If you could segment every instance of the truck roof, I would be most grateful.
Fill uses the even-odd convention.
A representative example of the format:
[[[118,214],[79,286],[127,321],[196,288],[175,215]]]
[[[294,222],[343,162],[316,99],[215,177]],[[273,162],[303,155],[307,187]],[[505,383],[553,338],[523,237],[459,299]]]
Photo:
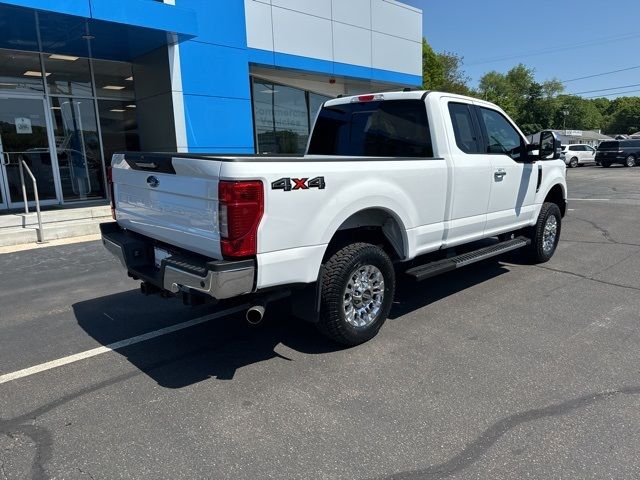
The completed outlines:
[[[332,106],[346,104],[357,101],[356,99],[374,96],[367,101],[375,100],[377,96],[378,98],[386,100],[424,99],[428,95],[435,95],[440,97],[444,96],[456,98],[467,101],[490,105],[495,108],[495,105],[489,102],[476,98],[447,92],[424,90],[412,90],[410,91],[393,91],[377,92],[355,95],[345,96],[329,100],[325,102],[324,106]]]

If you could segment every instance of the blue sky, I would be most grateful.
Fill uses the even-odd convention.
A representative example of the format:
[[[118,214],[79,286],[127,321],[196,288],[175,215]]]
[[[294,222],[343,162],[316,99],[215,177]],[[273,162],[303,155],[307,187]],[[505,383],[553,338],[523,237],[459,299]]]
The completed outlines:
[[[472,79],[471,84],[475,87],[478,80],[486,71],[495,70],[504,72],[520,62],[534,68],[539,81],[554,77],[563,81],[605,72],[640,66],[640,0],[612,0],[605,2],[590,0],[539,0],[532,2],[517,0],[401,0],[423,10],[423,33],[436,51],[448,50],[464,56],[464,69]],[[626,95],[640,95],[640,68],[567,83],[565,92],[580,94],[584,97],[634,90]],[[593,90],[628,86],[638,86],[586,93]]]

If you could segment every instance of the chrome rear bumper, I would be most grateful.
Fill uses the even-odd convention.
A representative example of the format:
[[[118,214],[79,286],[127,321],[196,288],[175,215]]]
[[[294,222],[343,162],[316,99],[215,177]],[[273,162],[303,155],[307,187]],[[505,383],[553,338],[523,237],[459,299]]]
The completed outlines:
[[[101,224],[102,239],[104,247],[117,258],[132,277],[138,278],[161,289],[174,294],[182,292],[188,293],[192,291],[199,292],[219,300],[227,299],[250,293],[254,290],[256,267],[253,259],[235,261],[215,260],[207,260],[200,256],[186,254],[181,251],[161,260],[160,265],[156,266],[154,256],[155,241],[150,238],[124,230],[115,222]],[[161,245],[161,248],[171,251],[171,247]]]

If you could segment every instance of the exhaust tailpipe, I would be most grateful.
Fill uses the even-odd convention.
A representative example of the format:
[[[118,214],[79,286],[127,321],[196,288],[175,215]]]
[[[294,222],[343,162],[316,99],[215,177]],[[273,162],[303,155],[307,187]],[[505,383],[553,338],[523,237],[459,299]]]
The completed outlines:
[[[265,305],[256,305],[249,308],[246,313],[246,319],[249,324],[254,325],[258,325],[263,319],[265,312]]]

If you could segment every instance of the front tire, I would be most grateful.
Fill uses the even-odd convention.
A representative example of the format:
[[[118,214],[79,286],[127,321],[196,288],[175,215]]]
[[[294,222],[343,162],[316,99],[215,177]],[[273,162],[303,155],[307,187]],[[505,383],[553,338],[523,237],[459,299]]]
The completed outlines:
[[[545,202],[542,207],[536,224],[532,230],[530,252],[530,256],[533,263],[544,263],[550,260],[554,254],[560,237],[562,216],[559,208],[555,203]]]
[[[635,167],[636,165],[636,160],[634,156],[633,155],[629,155],[626,159],[625,162],[625,166],[628,167]]]
[[[344,345],[353,346],[366,342],[375,336],[384,323],[391,309],[395,288],[395,272],[389,256],[379,247],[366,243],[354,243],[339,250],[331,256],[325,264],[321,282],[321,299],[320,317],[317,327],[322,334],[335,341]]]

